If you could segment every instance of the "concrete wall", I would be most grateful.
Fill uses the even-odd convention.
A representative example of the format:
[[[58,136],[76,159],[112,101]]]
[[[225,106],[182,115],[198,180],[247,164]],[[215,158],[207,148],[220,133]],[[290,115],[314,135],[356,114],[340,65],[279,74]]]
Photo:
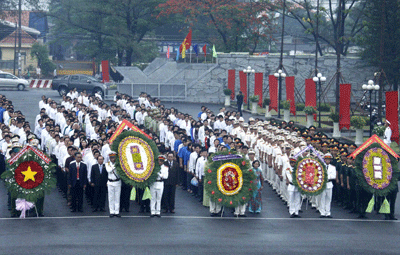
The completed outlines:
[[[236,87],[235,91],[238,92],[240,86],[239,75],[239,71],[250,66],[256,70],[254,71],[264,73],[264,95],[268,96],[268,75],[275,73],[279,63],[279,55],[257,56],[251,56],[246,53],[237,53],[223,54],[219,53],[217,64],[201,64],[177,63],[171,60],[158,58],[143,71],[137,68],[132,67],[119,67],[115,68],[125,77],[125,83],[150,83],[173,84],[186,84],[187,88],[187,102],[223,103],[224,99],[223,89],[227,87],[227,82],[228,70],[233,69],[237,70],[236,75]],[[283,65],[288,76],[295,76],[296,88],[296,102],[303,100],[305,96],[304,85],[304,80],[314,76],[314,68],[315,60],[314,56],[304,55],[306,56],[284,56]],[[361,85],[373,78],[374,68],[366,67],[364,62],[355,57],[344,57],[342,60],[342,70],[343,82],[353,84],[353,92],[356,98],[361,97],[362,92]],[[318,66],[321,73],[327,77],[327,82],[322,85],[322,89],[329,87],[326,99],[327,102],[333,103],[335,99],[335,81],[333,78],[336,72],[336,56],[324,56],[319,58]],[[250,78],[250,95],[254,90],[254,74]],[[285,88],[283,84],[283,94],[282,98],[285,99]]]

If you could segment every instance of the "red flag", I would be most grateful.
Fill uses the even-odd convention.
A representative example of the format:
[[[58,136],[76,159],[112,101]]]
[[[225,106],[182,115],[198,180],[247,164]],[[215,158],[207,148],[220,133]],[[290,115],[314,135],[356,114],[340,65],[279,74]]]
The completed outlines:
[[[290,113],[293,113],[291,114],[296,115],[295,97],[294,88],[295,90],[295,77],[293,76],[289,77],[286,77],[286,100],[290,100]]]
[[[110,81],[109,72],[109,64],[108,60],[106,60],[101,62],[102,70],[102,75],[103,79],[102,82],[108,82]]]
[[[230,89],[232,91],[231,96],[231,100],[234,100],[235,94],[235,70],[228,70],[228,89]]]
[[[247,76],[243,71],[239,71],[240,85],[240,92],[241,90],[244,96],[244,103],[247,103]]]
[[[269,83],[270,101],[269,110],[270,112],[273,108],[277,113],[278,111],[278,79],[273,75],[269,75]]]
[[[259,101],[258,103],[260,107],[262,107],[263,99],[263,73],[255,73],[255,82],[254,95],[258,95],[259,97]]]
[[[316,83],[311,79],[306,79],[305,82],[305,106],[311,106],[315,108],[316,110]],[[316,122],[316,114],[314,114],[314,119]]]
[[[339,128],[340,130],[345,127],[345,128],[350,129],[350,114],[351,94],[351,84],[340,84],[340,98],[339,119]]]
[[[168,45],[167,52],[167,59],[171,58],[170,57],[170,49]]]
[[[392,133],[391,140],[397,142],[395,143],[399,144],[399,136],[398,115],[398,91],[390,91],[386,92],[386,120],[387,120],[391,123],[390,126]]]
[[[190,49],[192,38],[192,29],[190,28],[189,32],[185,38],[183,42],[184,44],[185,42],[186,50]],[[181,43],[179,50],[180,53],[182,53],[183,46]]]
[[[206,56],[207,52],[206,54],[207,48],[206,44],[205,44],[202,49],[205,57],[206,57]]]

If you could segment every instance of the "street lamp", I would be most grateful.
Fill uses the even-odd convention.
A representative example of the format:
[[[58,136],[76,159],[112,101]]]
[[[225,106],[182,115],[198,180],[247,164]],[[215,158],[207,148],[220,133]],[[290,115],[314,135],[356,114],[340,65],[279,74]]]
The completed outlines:
[[[365,91],[369,91],[370,97],[370,106],[369,104],[370,112],[370,138],[372,135],[372,93],[373,91],[377,91],[381,88],[380,87],[379,85],[375,85],[373,80],[369,80],[367,84],[362,85],[362,89]]]
[[[286,75],[280,68],[277,73],[274,74],[275,77],[278,78],[278,83],[279,81],[278,85],[279,89],[278,90],[278,118],[280,118],[281,117],[280,112],[280,107],[281,95],[282,79],[286,77]]]
[[[320,74],[319,72],[316,77],[313,77],[313,81],[317,84],[316,85],[318,84],[319,92],[319,122],[318,127],[321,128],[321,101],[322,87],[321,83],[326,81],[326,77],[322,76],[321,72]]]
[[[250,83],[249,84],[250,74],[255,73],[255,70],[250,67],[252,66],[248,66],[246,70],[245,68],[243,71],[246,75],[247,73],[247,102],[248,110],[250,110],[250,106],[249,97],[250,91],[249,87]]]

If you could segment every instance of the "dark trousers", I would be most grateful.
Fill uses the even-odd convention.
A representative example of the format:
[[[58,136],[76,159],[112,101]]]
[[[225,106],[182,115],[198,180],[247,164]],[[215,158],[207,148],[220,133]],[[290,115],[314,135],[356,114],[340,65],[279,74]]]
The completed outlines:
[[[239,103],[237,104],[238,108],[238,112],[240,112],[240,116],[243,116],[242,111],[242,104],[244,103]]]
[[[150,201],[149,199],[143,200],[142,198],[144,194],[144,189],[137,189],[138,202],[140,206],[140,212],[146,212],[144,211],[150,212]]]
[[[85,194],[86,192],[86,197],[90,205],[94,205],[94,187],[93,187],[89,185],[86,187]]]
[[[360,215],[365,215],[365,212],[368,206],[368,204],[372,197],[372,194],[369,193],[360,187],[358,190],[358,207],[359,205],[358,211]]]
[[[37,211],[37,212],[39,215],[43,215],[44,207],[44,196],[41,198],[37,199],[36,203],[35,204]]]
[[[397,189],[389,193],[386,197],[386,198],[388,201],[390,205],[390,217],[394,217],[395,209],[395,203],[397,196],[398,191]]]
[[[105,207],[106,196],[107,190],[107,186],[105,185],[103,186],[96,186],[92,189],[94,190],[93,197],[93,207],[96,209],[104,209]]]
[[[175,201],[176,185],[173,185],[165,184],[162,198],[162,205],[163,209],[168,210],[170,211],[175,210]]]
[[[79,179],[73,187],[71,187],[71,194],[72,198],[71,203],[71,208],[75,210],[78,209],[78,210],[82,210],[83,200],[83,188],[81,185]]]
[[[194,189],[193,185],[191,184],[191,180],[193,177],[194,176],[190,173],[186,172],[186,181],[187,189],[189,189],[193,191]]]
[[[130,206],[130,199],[131,187],[128,185],[122,182],[121,190],[120,203],[120,209],[124,209],[128,211]]]
[[[187,172],[183,170],[185,169],[181,168],[180,171],[180,182],[182,185],[182,187],[185,191],[188,187],[187,186]]]
[[[204,187],[203,186],[203,182],[200,182],[199,180],[198,189],[198,193],[199,201],[202,201],[203,199],[203,191]],[[203,178],[202,180],[204,180]],[[203,177],[204,179],[204,176]]]

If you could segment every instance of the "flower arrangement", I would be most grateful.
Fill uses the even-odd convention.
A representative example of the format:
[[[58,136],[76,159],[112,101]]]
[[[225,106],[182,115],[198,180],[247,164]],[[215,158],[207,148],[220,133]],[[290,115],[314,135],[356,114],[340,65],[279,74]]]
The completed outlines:
[[[263,103],[263,105],[264,107],[270,104],[270,98],[264,98]]]
[[[259,100],[259,95],[252,95],[254,96],[250,96],[249,99],[250,102],[258,102]]]
[[[312,115],[316,113],[316,109],[315,108],[311,106],[308,106],[304,108],[304,112],[308,115]]]
[[[224,95],[229,96],[231,96],[232,92],[232,90],[227,88],[223,90]]]
[[[382,125],[376,125],[373,129],[373,133],[379,136],[383,136],[384,134],[384,130],[385,132],[386,127]]]
[[[329,115],[329,117],[333,122],[338,123],[340,118],[339,113],[332,111],[331,111]]]
[[[285,100],[287,101],[283,101],[282,104],[282,109],[289,110],[291,105],[291,101],[289,100]]]
[[[327,172],[325,166],[319,159],[309,158],[299,158],[296,164],[295,171],[293,171],[293,182],[295,186],[299,189],[300,193],[307,195],[319,195],[326,188],[327,178]]]
[[[350,121],[352,126],[357,129],[362,129],[366,124],[367,123],[364,117],[360,116],[352,116]]]

